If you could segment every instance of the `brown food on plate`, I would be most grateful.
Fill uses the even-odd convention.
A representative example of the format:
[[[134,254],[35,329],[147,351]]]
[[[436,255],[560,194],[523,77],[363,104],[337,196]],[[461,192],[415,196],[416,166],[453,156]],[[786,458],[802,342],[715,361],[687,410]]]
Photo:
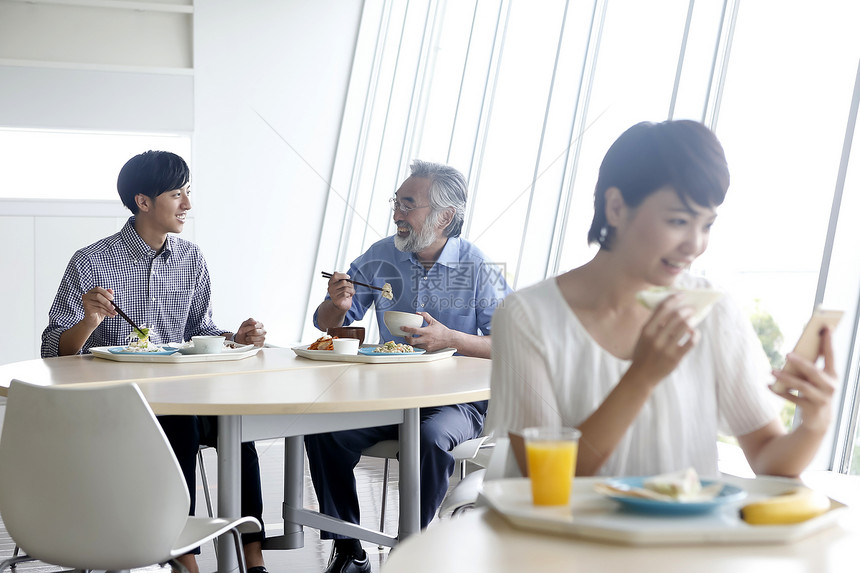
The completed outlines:
[[[311,344],[308,348],[308,350],[333,350],[333,345],[332,340],[338,337],[333,337],[329,335],[324,335]]]

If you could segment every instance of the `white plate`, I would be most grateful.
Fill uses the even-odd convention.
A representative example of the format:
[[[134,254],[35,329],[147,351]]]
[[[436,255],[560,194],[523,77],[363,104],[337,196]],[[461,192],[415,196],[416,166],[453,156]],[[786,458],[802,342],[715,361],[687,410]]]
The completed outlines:
[[[96,357],[121,362],[151,362],[178,363],[239,360],[256,355],[261,348],[253,346],[241,351],[233,350],[215,354],[202,354],[190,355],[177,352],[171,353],[126,353],[116,354],[109,351],[110,347],[96,347],[90,348],[90,352]]]
[[[313,360],[360,363],[397,363],[420,362],[429,362],[451,357],[456,352],[456,348],[447,348],[432,352],[420,354],[360,354],[354,355],[336,354],[332,351],[326,350],[308,350],[309,344],[292,348],[296,355]],[[372,348],[379,345],[365,345],[361,348]]]
[[[724,476],[720,480],[747,491],[748,496],[743,502],[729,503],[707,513],[695,515],[658,515],[627,510],[611,499],[593,490],[593,485],[607,478],[575,477],[570,506],[550,507],[536,507],[531,503],[530,481],[526,478],[485,481],[481,495],[489,504],[515,526],[530,529],[633,545],[677,545],[707,543],[732,544],[783,544],[790,543],[836,524],[841,516],[847,512],[847,507],[831,499],[831,510],[821,516],[794,525],[749,525],[740,519],[738,508],[745,503],[787,491],[797,485],[797,481],[778,478],[761,477],[754,479],[747,479]]]
[[[237,353],[244,352],[253,348],[254,344],[238,345],[234,348],[229,347],[226,342],[221,353],[202,353],[197,350],[193,344],[186,346],[175,346],[167,345],[168,348],[177,348],[180,353],[184,355],[202,355],[213,356],[218,354]]]
[[[746,497],[746,492],[735,485],[724,483],[721,491],[713,499],[697,501],[660,500],[629,496],[621,494],[606,494],[611,498],[633,510],[647,513],[673,515],[706,513],[717,509],[726,504],[736,504]],[[646,477],[623,477],[606,479],[606,483],[619,488],[627,487],[642,488]],[[711,480],[702,480],[702,486],[709,486],[718,482]]]
[[[162,347],[157,351],[150,352],[132,351],[126,350],[127,346],[113,346],[111,347],[106,347],[109,353],[116,355],[138,355],[142,354],[157,355],[171,355],[177,351],[178,349],[167,346]]]
[[[376,349],[378,347],[370,346],[366,346],[359,349],[359,354],[371,356],[402,356],[417,355],[424,354],[426,351],[423,349],[416,349],[412,352],[404,353],[406,352],[377,352]]]

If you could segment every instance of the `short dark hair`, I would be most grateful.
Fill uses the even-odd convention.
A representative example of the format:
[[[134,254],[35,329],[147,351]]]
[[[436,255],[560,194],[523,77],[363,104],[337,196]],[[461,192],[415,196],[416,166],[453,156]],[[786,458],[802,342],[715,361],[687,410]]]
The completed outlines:
[[[143,194],[153,199],[164,192],[182,188],[190,179],[190,171],[186,162],[179,156],[171,152],[150,150],[135,156],[126,162],[120,171],[117,181],[117,189],[123,203],[133,214],[137,214],[138,210],[135,198],[138,194]]]
[[[613,230],[606,221],[606,190],[612,187],[618,188],[626,204],[631,207],[638,207],[650,194],[667,187],[672,188],[687,207],[692,203],[706,207],[716,207],[722,203],[729,185],[730,177],[723,148],[713,132],[701,123],[690,120],[672,120],[659,123],[641,122],[627,129],[610,147],[601,164],[594,197],[594,216],[588,235],[588,243],[599,243],[602,248],[610,249]]]

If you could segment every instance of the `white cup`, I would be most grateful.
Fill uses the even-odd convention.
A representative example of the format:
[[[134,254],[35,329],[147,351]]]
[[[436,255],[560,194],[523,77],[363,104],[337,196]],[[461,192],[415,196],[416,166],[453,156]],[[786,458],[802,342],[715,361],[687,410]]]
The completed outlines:
[[[333,346],[333,352],[337,354],[352,355],[357,355],[359,347],[359,339],[355,338],[336,338],[332,340]]]
[[[206,354],[216,354],[222,352],[226,338],[227,337],[223,336],[193,336],[191,339],[194,345],[195,353]]]

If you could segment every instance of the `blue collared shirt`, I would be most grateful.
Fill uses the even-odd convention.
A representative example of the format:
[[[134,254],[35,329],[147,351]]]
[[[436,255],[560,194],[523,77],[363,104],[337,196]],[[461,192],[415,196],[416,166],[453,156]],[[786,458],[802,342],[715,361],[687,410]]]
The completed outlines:
[[[449,328],[469,334],[490,335],[492,314],[505,296],[511,292],[504,277],[505,265],[487,261],[483,253],[468,241],[455,237],[449,238],[435,264],[428,270],[416,259],[415,254],[398,251],[394,245],[394,237],[390,236],[375,243],[363,254],[353,261],[348,272],[351,279],[381,287],[388,282],[392,286],[393,300],[384,299],[381,292],[356,285],[352,305],[345,318],[344,326],[363,318],[373,303],[380,331],[380,343],[387,341],[404,342],[404,338],[392,335],[383,322],[383,315],[386,310],[410,312],[426,312]],[[314,313],[314,323],[318,328],[318,315]]]
[[[225,333],[212,322],[210,279],[205,260],[198,246],[170,234],[161,253],[151,249],[134,229],[134,217],[130,217],[120,232],[77,251],[70,260],[49,313],[49,323],[42,335],[41,356],[47,357],[57,356],[60,334],[84,319],[82,296],[93,287],[111,288],[114,292],[114,301],[137,325],[151,328],[150,339],[155,343],[180,342],[197,335],[215,335]],[[82,352],[86,353],[93,346],[123,345],[132,328],[125,320],[118,316],[104,319],[83,345]]]

